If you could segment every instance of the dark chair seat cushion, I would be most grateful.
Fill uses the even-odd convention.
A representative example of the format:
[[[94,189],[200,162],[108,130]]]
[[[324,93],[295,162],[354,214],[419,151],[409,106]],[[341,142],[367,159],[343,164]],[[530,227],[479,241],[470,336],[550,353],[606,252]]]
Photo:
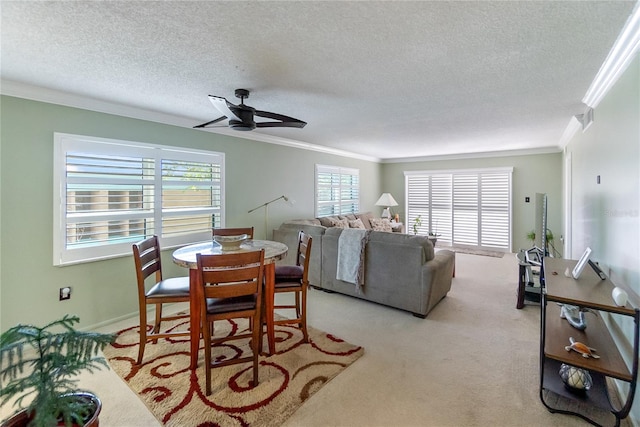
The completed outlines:
[[[177,277],[162,280],[153,286],[146,294],[147,298],[172,296],[182,296],[189,297],[189,277]]]
[[[207,298],[207,313],[212,314],[217,314],[235,311],[251,310],[256,308],[256,295],[244,295],[246,296],[227,298]]]
[[[280,281],[297,281],[303,279],[303,267],[294,265],[285,265],[281,266],[275,266],[275,279],[276,283]]]

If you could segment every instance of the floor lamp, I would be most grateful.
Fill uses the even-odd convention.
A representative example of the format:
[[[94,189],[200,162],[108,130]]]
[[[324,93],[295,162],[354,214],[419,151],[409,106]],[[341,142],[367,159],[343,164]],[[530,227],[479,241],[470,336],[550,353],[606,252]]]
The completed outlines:
[[[286,202],[287,202],[291,205],[293,205],[294,201],[288,197],[284,195],[281,196],[276,198],[256,207],[248,211],[248,213],[251,213],[263,207],[265,208],[264,212],[265,230],[265,239],[267,239],[268,227],[268,207],[270,204],[282,199]]]

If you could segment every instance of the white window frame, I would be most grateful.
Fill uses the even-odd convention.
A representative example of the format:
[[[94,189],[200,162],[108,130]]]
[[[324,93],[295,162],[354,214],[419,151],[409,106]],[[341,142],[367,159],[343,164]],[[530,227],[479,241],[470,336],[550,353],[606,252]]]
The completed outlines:
[[[93,155],[128,156],[154,159],[154,168],[153,177],[145,182],[153,187],[153,206],[141,212],[119,212],[115,214],[103,214],[105,220],[115,219],[115,215],[123,219],[138,219],[142,216],[154,219],[154,234],[158,235],[162,248],[168,248],[211,239],[211,229],[202,227],[198,231],[170,236],[162,236],[163,219],[192,213],[212,215],[218,226],[224,226],[225,198],[225,153],[137,142],[61,133],[55,132],[54,137],[53,194],[53,265],[61,266],[95,261],[130,255],[132,243],[128,241],[119,243],[104,244],[88,247],[67,248],[67,184],[74,179],[67,177],[67,153],[81,152]],[[194,162],[216,164],[220,169],[220,179],[206,181],[220,191],[220,206],[168,208],[163,209],[162,204],[163,185],[169,185],[171,181],[162,179],[162,160]]]
[[[418,171],[405,171],[405,208],[406,216],[405,220],[408,230],[413,230],[413,225],[416,217],[421,214],[422,223],[418,230],[419,235],[431,232],[439,234],[438,242],[445,245],[457,245],[498,250],[511,251],[512,231],[512,195],[513,187],[512,182],[513,166],[504,168],[494,168]],[[508,218],[508,235],[504,244],[496,243],[495,235],[491,235],[489,231],[483,235],[482,230],[483,218],[503,212],[506,208]],[[507,175],[508,194],[505,208],[504,204],[497,207],[486,205],[494,203],[495,194],[483,190],[483,182],[489,182],[490,176],[495,175]],[[433,198],[431,184],[419,183],[421,190],[429,193],[418,196],[411,194],[410,185],[418,185],[416,178],[427,180],[437,179],[442,197],[437,200],[437,207],[433,205]],[[466,244],[462,242],[456,242],[456,215],[458,219],[460,229],[461,241],[467,240]],[[466,191],[467,198],[456,198],[456,176],[459,191]],[[476,214],[477,227],[477,241],[473,242],[472,232],[476,225],[471,222]],[[437,209],[435,217],[440,216],[445,224],[436,224],[432,209]],[[474,175],[476,178],[477,194],[473,194]],[[476,200],[476,207],[472,206],[472,200]],[[415,208],[416,205],[423,205],[419,208]]]
[[[317,164],[315,166],[315,217],[352,214],[358,213],[360,208],[360,188],[359,169]],[[342,197],[348,190],[342,184],[344,174],[352,177],[356,177],[357,185],[355,189],[356,198],[342,199]],[[337,184],[325,185],[321,183],[319,178],[322,173],[338,174],[340,177]],[[330,200],[321,200],[321,189],[328,190],[332,195],[338,197]],[[321,214],[321,209],[328,206],[334,206],[334,212],[327,214]],[[346,203],[351,204],[351,209],[343,209]],[[355,186],[349,186],[350,189]],[[354,194],[352,189],[351,194]]]

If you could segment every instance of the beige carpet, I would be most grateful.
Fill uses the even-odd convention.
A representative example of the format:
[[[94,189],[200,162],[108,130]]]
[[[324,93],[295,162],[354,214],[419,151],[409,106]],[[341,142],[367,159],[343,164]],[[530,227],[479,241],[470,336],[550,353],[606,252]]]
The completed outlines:
[[[549,413],[539,399],[539,305],[528,304],[521,310],[515,309],[518,274],[517,259],[513,253],[500,258],[457,253],[456,258],[456,274],[450,294],[423,320],[405,312],[337,294],[313,290],[309,291],[309,323],[315,327],[366,348],[364,355],[314,394],[282,424],[287,427],[322,427],[326,426],[371,427],[401,426],[454,427],[478,426],[503,427],[588,426],[586,422],[576,417]],[[103,400],[100,427],[159,427],[159,423],[137,397],[113,371],[102,370],[81,379],[81,386],[97,393]],[[128,319],[100,330],[114,331],[134,325],[137,319]],[[623,420],[622,426],[632,424]]]
[[[452,246],[453,247],[440,247],[443,249],[448,249],[458,253],[470,254],[477,255],[493,257],[502,258],[505,254],[504,252],[488,250],[484,249],[468,248]]]
[[[135,365],[138,349],[138,327],[133,327],[119,332],[116,342],[104,350],[104,354],[113,370],[134,390],[161,423],[168,426],[277,426],[282,424],[296,409],[325,384],[356,360],[363,354],[363,349],[314,328],[309,329],[309,343],[302,343],[302,333],[296,327],[276,326],[276,355],[259,358],[259,385],[251,388],[252,371],[250,363],[239,364],[212,370],[212,395],[205,396],[204,352],[200,357],[198,369],[194,373],[189,368],[189,339],[160,340],[157,344],[148,344],[145,349],[145,358],[140,366]],[[248,338],[226,343],[215,348],[213,354],[214,359],[220,360],[237,358],[251,353]],[[218,337],[247,332],[248,318],[231,321],[215,322],[215,332]],[[188,322],[167,322],[167,330],[179,330],[188,328]]]

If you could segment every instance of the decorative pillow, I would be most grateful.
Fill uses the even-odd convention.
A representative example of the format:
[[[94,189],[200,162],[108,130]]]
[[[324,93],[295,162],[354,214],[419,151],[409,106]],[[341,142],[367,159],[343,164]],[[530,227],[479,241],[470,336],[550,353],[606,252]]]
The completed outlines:
[[[366,229],[370,229],[372,228],[371,226],[370,219],[373,218],[373,214],[369,212],[365,213],[362,213],[357,215],[357,219],[358,217],[363,223]]]
[[[369,218],[373,231],[377,231],[392,232],[392,228],[389,219],[385,218]]]
[[[349,220],[346,219],[330,218],[331,226],[333,227],[340,228],[344,229],[349,228]]]
[[[354,220],[349,220],[349,226],[350,228],[365,229],[365,227],[361,219],[356,219]]]
[[[327,227],[332,227],[332,225],[331,220],[337,217],[327,216],[329,217],[321,217],[317,218],[320,222],[322,226]]]

